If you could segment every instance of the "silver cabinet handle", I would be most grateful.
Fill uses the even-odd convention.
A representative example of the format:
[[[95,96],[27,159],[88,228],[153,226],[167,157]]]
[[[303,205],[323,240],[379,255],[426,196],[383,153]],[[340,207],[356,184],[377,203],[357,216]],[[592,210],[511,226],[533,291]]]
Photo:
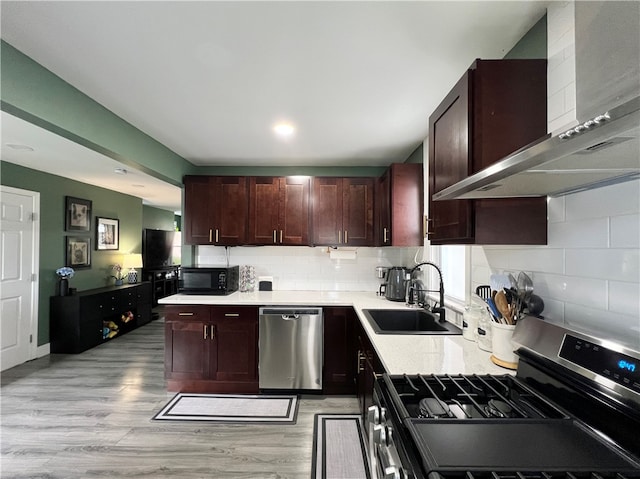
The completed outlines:
[[[240,314],[238,313],[225,313],[224,316],[227,317],[239,317]]]

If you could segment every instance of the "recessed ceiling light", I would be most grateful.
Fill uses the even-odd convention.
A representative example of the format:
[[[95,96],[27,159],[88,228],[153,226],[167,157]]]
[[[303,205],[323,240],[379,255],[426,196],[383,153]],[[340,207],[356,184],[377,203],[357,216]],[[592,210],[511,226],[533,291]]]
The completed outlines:
[[[274,125],[273,130],[278,136],[285,138],[289,137],[293,135],[295,131],[295,127],[292,124],[285,122]]]
[[[114,171],[116,174],[125,175],[127,174],[127,170],[123,168],[115,168]]]
[[[15,150],[26,151],[33,151],[35,150],[31,147],[26,145],[18,144],[6,144],[7,147]]]

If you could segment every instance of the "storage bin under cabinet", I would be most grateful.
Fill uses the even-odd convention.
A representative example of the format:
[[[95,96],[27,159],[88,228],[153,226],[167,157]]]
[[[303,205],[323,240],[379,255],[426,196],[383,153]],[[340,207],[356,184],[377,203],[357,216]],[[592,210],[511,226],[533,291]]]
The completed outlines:
[[[151,321],[152,299],[151,283],[143,282],[136,284],[106,287],[82,291],[70,296],[51,296],[50,301],[50,347],[52,353],[79,353],[122,335]]]

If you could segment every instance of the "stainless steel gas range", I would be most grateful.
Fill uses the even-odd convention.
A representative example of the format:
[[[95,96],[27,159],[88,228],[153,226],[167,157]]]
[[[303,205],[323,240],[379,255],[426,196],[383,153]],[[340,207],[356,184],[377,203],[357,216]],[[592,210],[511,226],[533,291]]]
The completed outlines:
[[[370,462],[374,478],[407,479],[485,478],[490,479],[640,479],[640,353],[605,340],[572,331],[528,316],[518,326],[513,340],[518,343],[519,366],[516,375],[382,375],[377,378],[374,387],[374,405],[368,411],[367,423]]]

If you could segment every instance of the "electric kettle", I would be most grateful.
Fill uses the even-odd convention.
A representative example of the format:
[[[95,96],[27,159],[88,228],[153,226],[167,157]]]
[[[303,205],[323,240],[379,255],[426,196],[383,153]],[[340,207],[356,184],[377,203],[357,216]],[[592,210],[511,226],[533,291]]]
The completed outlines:
[[[388,268],[387,275],[387,282],[380,286],[379,293],[380,295],[384,295],[387,300],[394,301],[405,301],[406,285],[406,277],[407,271],[405,267],[396,267]]]

